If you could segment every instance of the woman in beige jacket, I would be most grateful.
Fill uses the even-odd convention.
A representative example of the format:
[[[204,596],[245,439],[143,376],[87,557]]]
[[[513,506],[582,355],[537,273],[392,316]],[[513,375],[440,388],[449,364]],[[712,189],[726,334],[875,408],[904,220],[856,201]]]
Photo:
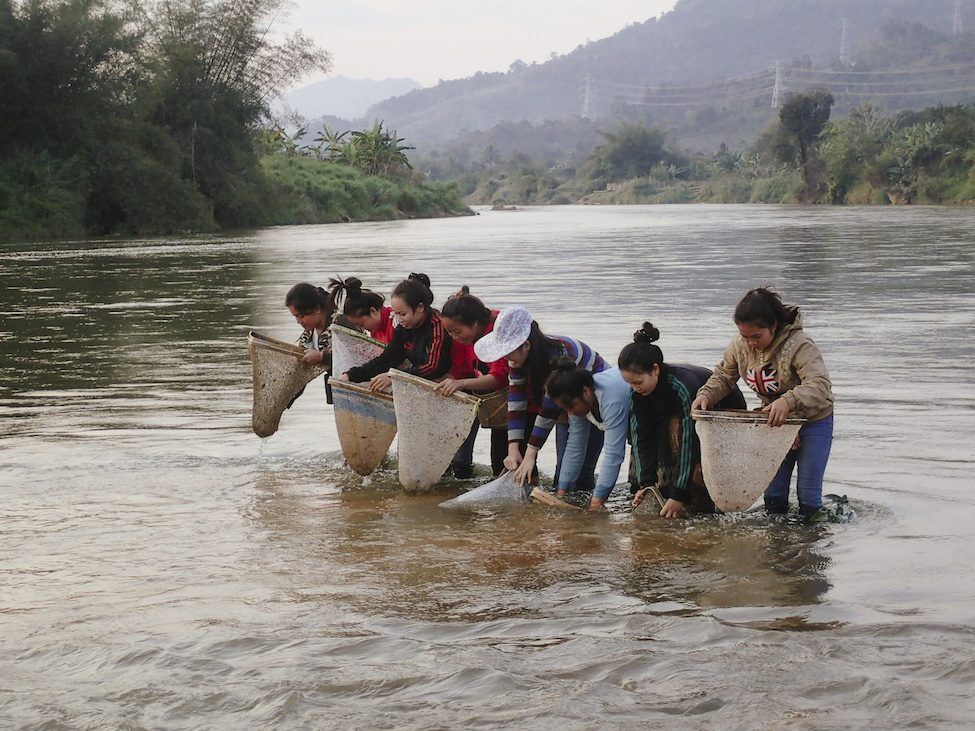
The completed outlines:
[[[706,409],[732,390],[740,377],[757,394],[769,416],[768,422],[771,427],[780,427],[789,416],[808,419],[801,429],[797,446],[789,453],[764,495],[766,508],[771,513],[787,513],[789,506],[789,488],[793,471],[798,464],[797,490],[800,513],[807,518],[814,518],[821,507],[823,478],[832,443],[833,421],[833,398],[830,379],[819,348],[803,331],[802,316],[797,307],[783,304],[778,294],[764,287],[751,290],[736,306],[734,317],[739,333],[730,343],[720,364],[716,367],[712,376],[699,391],[691,409]]]

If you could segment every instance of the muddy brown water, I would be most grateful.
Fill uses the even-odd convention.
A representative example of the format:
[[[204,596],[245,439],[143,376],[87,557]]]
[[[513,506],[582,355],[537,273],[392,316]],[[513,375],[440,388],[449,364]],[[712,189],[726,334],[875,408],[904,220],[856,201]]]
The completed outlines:
[[[518,727],[811,728],[964,726],[975,712],[975,493],[972,488],[975,410],[975,211],[960,209],[859,209],[675,206],[537,209],[450,220],[268,229],[239,235],[2,246],[0,265],[0,726],[35,728],[393,728]],[[542,509],[452,514],[436,505],[461,489],[449,483],[433,497],[406,497],[389,470],[362,480],[343,467],[330,409],[317,382],[283,418],[280,432],[263,443],[249,431],[250,375],[244,338],[251,327],[291,339],[298,332],[282,301],[293,282],[354,274],[382,291],[413,270],[430,274],[438,303],[463,283],[493,307],[524,303],[548,331],[578,336],[612,359],[645,318],[658,325],[667,359],[714,366],[733,331],[730,310],[746,288],[769,281],[804,308],[807,328],[825,352],[837,395],[836,436],[825,491],[849,495],[858,515],[853,523],[815,528],[782,525],[757,514],[674,522],[633,519],[616,498],[609,516],[561,514]],[[481,439],[477,459],[487,463],[487,438]]]

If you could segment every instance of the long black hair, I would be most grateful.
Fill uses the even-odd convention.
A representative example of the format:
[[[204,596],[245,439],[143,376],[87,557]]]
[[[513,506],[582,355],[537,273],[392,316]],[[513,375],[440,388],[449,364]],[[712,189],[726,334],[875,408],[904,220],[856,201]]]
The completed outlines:
[[[411,273],[408,277],[397,284],[391,295],[403,299],[412,310],[416,310],[421,303],[429,309],[432,304],[434,297],[430,287],[430,278],[424,273]]]
[[[562,342],[544,335],[537,323],[533,319],[528,340],[530,347],[526,361],[523,367],[528,373],[531,390],[536,402],[541,403],[545,390],[545,384],[553,368],[553,360],[563,352]]]
[[[361,317],[367,315],[374,308],[380,311],[385,301],[385,297],[381,294],[367,289],[363,289],[361,280],[355,277],[344,278],[331,278],[329,290],[336,304],[343,301],[343,314],[352,317]]]
[[[480,298],[470,294],[469,288],[465,285],[460,291],[449,298],[441,309],[441,316],[457,321],[468,327],[478,324],[485,326],[491,322],[492,318],[491,310],[486,307]]]
[[[555,401],[573,401],[582,397],[584,387],[595,391],[595,381],[591,372],[578,366],[573,359],[566,356],[559,356],[552,361],[552,370],[545,384],[545,390],[550,398]]]
[[[771,329],[774,325],[777,333],[781,331],[783,327],[793,322],[795,315],[783,303],[779,295],[767,285],[750,290],[738,303],[734,312],[734,323],[739,324],[752,324],[759,327]]]
[[[299,315],[310,315],[316,308],[321,308],[327,322],[335,307],[335,303],[330,294],[320,287],[304,282],[293,286],[288,292],[285,299],[285,306],[295,308]]]

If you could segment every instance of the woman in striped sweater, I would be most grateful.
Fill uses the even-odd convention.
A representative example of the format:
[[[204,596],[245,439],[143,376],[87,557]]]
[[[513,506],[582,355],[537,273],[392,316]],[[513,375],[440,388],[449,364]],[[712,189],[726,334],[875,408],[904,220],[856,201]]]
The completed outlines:
[[[701,467],[701,449],[691,416],[691,404],[698,390],[712,375],[710,370],[698,366],[664,363],[662,351],[654,344],[659,338],[659,331],[647,321],[634,335],[634,341],[623,349],[617,360],[621,374],[631,388],[630,439],[632,446],[631,473],[631,490],[635,492],[634,507],[640,504],[650,487],[657,486],[666,500],[659,514],[666,518],[682,517],[687,509],[693,512],[713,512],[715,508],[704,483]],[[714,408],[721,409],[746,408],[744,397],[735,386]]]
[[[545,336],[526,308],[514,306],[501,311],[496,320],[493,331],[476,342],[473,348],[480,361],[491,362],[504,358],[509,364],[508,427],[508,456],[504,462],[506,468],[513,470],[516,482],[537,481],[536,461],[538,453],[564,411],[545,393],[544,384],[553,370],[553,361],[560,357],[570,358],[576,365],[592,373],[598,373],[608,368],[603,358],[583,342],[564,336]],[[594,429],[590,435],[587,456],[576,484],[578,490],[592,489],[596,459],[602,446],[602,433]],[[554,478],[557,485],[568,431],[566,425],[559,425],[557,432],[557,464]]]

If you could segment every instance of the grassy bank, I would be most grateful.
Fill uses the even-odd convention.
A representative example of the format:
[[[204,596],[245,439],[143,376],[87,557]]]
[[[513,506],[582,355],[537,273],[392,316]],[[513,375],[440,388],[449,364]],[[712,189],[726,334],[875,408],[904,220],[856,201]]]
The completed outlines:
[[[261,164],[268,189],[266,208],[260,222],[264,225],[326,223],[445,217],[472,214],[453,184],[414,182],[397,178],[367,175],[351,167],[298,157],[269,156],[262,159]]]
[[[258,200],[248,216],[247,225],[263,226],[446,217],[472,214],[454,185],[413,181],[364,173],[351,167],[304,158],[288,158],[276,155],[261,158],[254,188],[260,193],[249,200]],[[107,233],[119,235],[157,235],[219,230],[213,212],[204,197],[183,190],[184,196],[172,196],[168,188],[151,197],[129,187],[125,224],[110,231],[92,230],[93,207],[98,206],[86,177],[78,171],[60,168],[52,163],[28,174],[22,169],[0,165],[0,242],[76,238]],[[197,204],[186,207],[184,198]]]

